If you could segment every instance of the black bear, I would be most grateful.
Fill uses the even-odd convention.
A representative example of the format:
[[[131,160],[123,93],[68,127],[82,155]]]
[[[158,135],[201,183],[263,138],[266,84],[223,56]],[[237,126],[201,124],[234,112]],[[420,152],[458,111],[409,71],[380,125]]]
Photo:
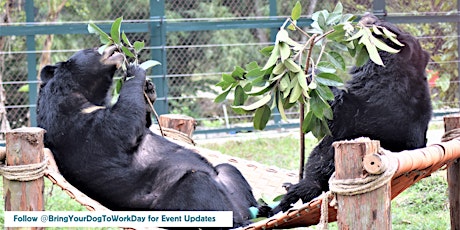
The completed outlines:
[[[379,66],[370,60],[362,66],[353,68],[350,73],[352,77],[345,85],[346,90],[333,89],[335,99],[331,105],[333,112],[333,120],[328,123],[331,131],[331,135],[324,137],[310,154],[304,170],[304,178],[297,185],[291,185],[279,205],[272,210],[268,210],[268,215],[287,210],[300,199],[305,203],[320,195],[324,191],[329,189],[328,180],[335,170],[334,163],[334,149],[331,144],[335,141],[354,139],[360,137],[368,137],[374,140],[379,140],[383,148],[395,152],[425,147],[426,143],[426,135],[428,124],[431,118],[432,112],[431,102],[425,70],[430,58],[428,53],[422,49],[416,38],[404,32],[394,25],[378,19],[372,15],[366,15],[361,19],[361,23],[372,24],[384,27],[396,34],[398,40],[405,45],[401,48],[390,41],[385,41],[389,45],[401,51],[395,55],[384,51],[379,53],[385,66]],[[265,215],[268,207],[262,207],[260,215]]]
[[[77,52],[66,61],[44,67],[41,72],[42,83],[37,104],[37,125],[45,129],[45,146],[51,149],[61,172],[66,179],[77,188],[110,209],[128,211],[162,210],[193,211],[233,211],[234,227],[244,225],[250,216],[249,207],[257,205],[250,186],[239,171],[229,164],[221,164],[214,167],[204,158],[198,154],[151,132],[147,127],[149,123],[143,90],[148,91],[150,97],[154,97],[152,85],[146,84],[146,72],[137,66],[128,66],[127,77],[121,89],[117,102],[111,106],[109,93],[117,67],[123,62],[123,55],[117,52],[114,46],[106,49],[102,55],[95,49],[88,49]]]

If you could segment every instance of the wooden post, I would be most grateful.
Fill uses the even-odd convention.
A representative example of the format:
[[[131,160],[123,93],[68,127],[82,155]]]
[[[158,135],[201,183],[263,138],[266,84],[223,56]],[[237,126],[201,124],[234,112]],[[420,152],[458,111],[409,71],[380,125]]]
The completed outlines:
[[[375,190],[362,194],[350,196],[337,194],[338,210],[337,215],[338,229],[351,229],[355,230],[364,229],[362,230],[373,229],[386,230],[391,229],[391,214],[390,210],[391,206],[391,182]],[[366,173],[363,168],[363,159],[366,154],[376,153],[380,146],[380,142],[371,140],[367,138],[360,138],[352,141],[340,141],[333,144],[335,148],[335,176],[337,180],[347,179],[364,178]]]
[[[6,165],[10,166],[19,165],[24,165],[40,163],[44,160],[44,143],[43,145],[44,130],[40,128],[19,128],[6,133]],[[5,205],[5,211],[44,211],[44,198],[43,194],[44,188],[44,181],[42,176],[41,178],[31,181],[22,182],[3,178]],[[42,228],[32,228],[35,229],[44,229]]]
[[[447,171],[447,177],[449,194],[450,210],[450,214],[451,230],[460,230],[460,192],[459,194],[460,188],[460,165],[457,158],[448,168]],[[454,129],[460,128],[460,117],[459,113],[454,115],[444,116],[444,121],[445,133]]]
[[[192,135],[194,131],[196,126],[196,122],[195,119],[189,116],[177,114],[164,114],[159,116],[159,124],[163,127],[170,128],[181,132],[184,133],[190,137],[192,137]]]

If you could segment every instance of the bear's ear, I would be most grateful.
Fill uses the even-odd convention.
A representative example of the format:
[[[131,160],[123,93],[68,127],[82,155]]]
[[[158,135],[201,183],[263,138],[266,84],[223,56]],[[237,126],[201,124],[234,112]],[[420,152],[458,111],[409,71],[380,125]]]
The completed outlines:
[[[53,65],[47,65],[41,70],[40,75],[41,81],[45,84],[52,78],[54,77],[54,72],[57,67]]]

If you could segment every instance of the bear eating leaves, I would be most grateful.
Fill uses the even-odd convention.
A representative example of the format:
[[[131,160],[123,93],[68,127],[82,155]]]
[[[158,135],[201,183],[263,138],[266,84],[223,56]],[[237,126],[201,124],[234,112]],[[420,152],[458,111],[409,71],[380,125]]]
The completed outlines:
[[[328,181],[335,169],[334,164],[334,149],[331,144],[335,141],[355,139],[361,137],[368,137],[374,140],[379,140],[382,147],[394,152],[419,148],[426,146],[426,133],[432,112],[430,96],[425,71],[430,55],[422,49],[417,39],[390,23],[382,21],[371,15],[366,15],[361,19],[361,23],[384,27],[396,34],[398,40],[405,45],[401,48],[390,41],[385,41],[389,45],[401,51],[395,54],[384,52],[379,52],[385,66],[380,66],[370,61],[359,67],[354,67],[351,71],[352,79],[346,83],[346,90],[333,89],[335,99],[331,105],[333,112],[333,120],[328,123],[331,131],[331,135],[324,137],[311,153],[305,166],[304,177],[298,184],[290,186],[287,193],[283,198],[278,206],[271,210],[266,206],[260,208],[260,215],[272,215],[278,212],[287,210],[300,199],[305,203],[320,195],[324,191],[329,190]]]
[[[96,49],[88,49],[77,52],[67,61],[44,67],[41,73],[42,82],[39,95],[37,113],[38,125],[46,130],[45,144],[53,153],[59,168],[64,177],[77,188],[110,209],[127,211],[132,210],[142,211],[151,210],[233,211],[234,227],[244,225],[250,216],[249,207],[257,205],[250,186],[237,169],[229,164],[221,164],[214,167],[203,157],[190,150],[169,141],[151,132],[147,127],[149,123],[144,96],[144,88],[150,97],[154,97],[153,87],[146,79],[146,71],[136,66],[128,66],[127,79],[123,85],[117,102],[111,106],[109,94],[117,67],[123,62],[123,56],[115,51],[115,47],[109,47],[101,56]]]

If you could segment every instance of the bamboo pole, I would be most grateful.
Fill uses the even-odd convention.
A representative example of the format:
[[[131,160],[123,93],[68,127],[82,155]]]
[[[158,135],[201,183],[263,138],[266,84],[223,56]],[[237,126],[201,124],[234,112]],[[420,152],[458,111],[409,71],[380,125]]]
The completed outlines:
[[[44,130],[40,128],[32,128],[23,128],[15,129],[6,133],[6,165],[11,166],[35,164],[43,162],[44,158],[43,145]],[[4,187],[5,211],[44,211],[44,198],[43,194],[44,188],[44,182],[43,177],[30,181],[23,181],[9,180],[4,177],[3,181]],[[30,228],[33,229],[44,229],[42,228]]]

